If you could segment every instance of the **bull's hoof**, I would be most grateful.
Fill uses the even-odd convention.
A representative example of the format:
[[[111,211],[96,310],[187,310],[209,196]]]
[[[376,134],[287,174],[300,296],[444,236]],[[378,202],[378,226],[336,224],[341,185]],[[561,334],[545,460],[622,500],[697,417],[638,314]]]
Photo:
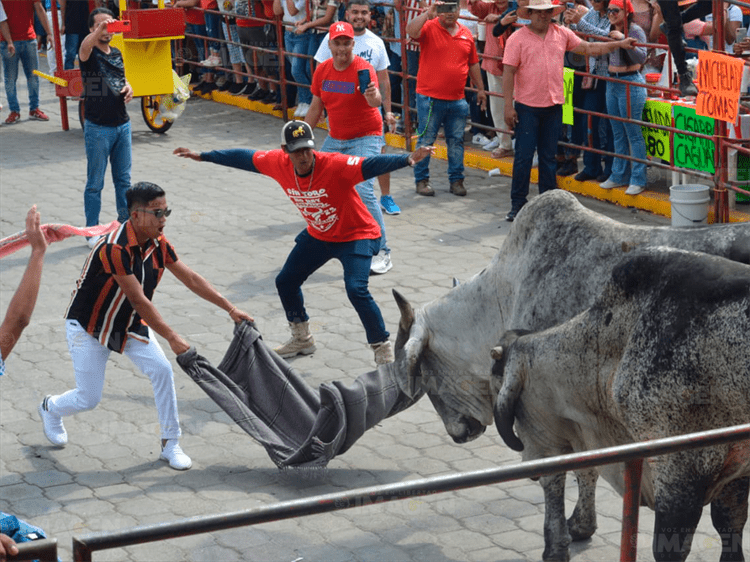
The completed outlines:
[[[579,518],[575,517],[575,513],[567,520],[569,533],[573,541],[579,541],[586,540],[592,537],[596,531],[597,526],[595,521],[584,521]]]
[[[569,550],[566,546],[564,549],[551,549],[545,548],[542,559],[543,559],[543,562],[569,562],[570,558]]]

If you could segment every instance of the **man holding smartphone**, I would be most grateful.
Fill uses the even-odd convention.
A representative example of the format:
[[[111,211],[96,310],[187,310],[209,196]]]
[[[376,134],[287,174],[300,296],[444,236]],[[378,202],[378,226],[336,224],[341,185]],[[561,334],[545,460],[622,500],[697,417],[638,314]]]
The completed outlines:
[[[321,148],[321,152],[338,152],[355,156],[368,157],[380,154],[384,142],[382,137],[383,123],[379,108],[382,102],[377,75],[372,65],[362,58],[354,54],[354,29],[349,22],[337,22],[330,27],[328,44],[332,57],[321,63],[314,72],[311,89],[314,96],[304,120],[312,127],[316,126],[325,109],[328,114],[329,134]],[[374,193],[374,179],[370,178],[356,185],[356,189],[368,210],[381,228],[381,248],[372,261],[371,272],[376,273],[385,273],[393,267],[386,240],[385,227],[381,210]],[[365,73],[370,75],[365,87]],[[360,70],[363,75],[360,79]]]

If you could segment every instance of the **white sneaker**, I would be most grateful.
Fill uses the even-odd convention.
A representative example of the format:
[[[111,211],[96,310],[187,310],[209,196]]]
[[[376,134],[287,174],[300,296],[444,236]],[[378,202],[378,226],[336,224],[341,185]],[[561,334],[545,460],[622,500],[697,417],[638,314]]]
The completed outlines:
[[[295,111],[295,116],[302,118],[304,118],[307,114],[309,110],[309,104],[305,103],[300,103],[297,107]]]
[[[634,184],[630,184],[625,193],[629,195],[636,195],[644,191],[646,187],[636,185]]]
[[[493,138],[490,142],[481,145],[482,150],[491,151],[498,147],[500,142],[498,137]]]
[[[201,65],[211,67],[217,67],[221,65],[221,59],[217,54],[212,54],[206,59],[200,62]]]
[[[47,395],[39,406],[38,409],[43,425],[44,432],[47,439],[54,445],[60,447],[64,447],[68,441],[67,433],[62,422],[62,418],[53,414],[48,411],[48,401],[52,395]]]
[[[159,459],[169,462],[170,467],[176,470],[185,470],[190,469],[192,465],[192,461],[182,450],[177,439],[169,439],[163,447]]]
[[[600,187],[604,189],[610,189],[618,187],[622,187],[626,184],[619,183],[612,180],[608,178],[608,179],[601,183],[600,182]]]
[[[87,242],[88,246],[93,249],[97,244],[102,236],[93,236],[89,238],[88,237]]]
[[[492,140],[480,133],[476,133],[472,138],[472,144],[481,146],[482,145],[490,142]]]
[[[380,250],[380,252],[372,258],[371,266],[370,271],[375,274],[383,274],[389,271],[393,266],[390,256],[390,253],[386,253],[385,250]]]

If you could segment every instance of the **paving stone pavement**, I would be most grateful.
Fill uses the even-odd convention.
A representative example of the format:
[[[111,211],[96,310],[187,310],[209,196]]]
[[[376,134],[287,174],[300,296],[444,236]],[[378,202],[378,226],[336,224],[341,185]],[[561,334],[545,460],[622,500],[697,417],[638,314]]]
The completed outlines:
[[[159,460],[159,432],[150,384],[125,358],[112,354],[102,401],[97,409],[65,420],[71,441],[61,450],[46,442],[36,408],[44,394],[64,392],[74,384],[62,317],[88,249],[83,239],[67,239],[48,248],[41,292],[32,322],[7,362],[7,374],[0,381],[0,508],[40,526],[58,540],[61,559],[71,560],[71,537],[230,511],[344,490],[516,463],[520,457],[505,447],[493,427],[471,444],[454,445],[427,399],[369,431],[346,453],[319,471],[277,470],[260,445],[248,438],[177,366],[167,344],[162,344],[173,363],[183,431],[182,445],[193,460],[193,469],[178,473]],[[170,154],[177,145],[202,150],[225,147],[277,148],[281,123],[276,119],[201,100],[191,100],[183,116],[165,136],[151,133],[141,118],[137,101],[129,106],[133,125],[133,182],[147,180],[163,185],[173,210],[166,232],[182,260],[207,278],[234,303],[254,315],[266,340],[273,345],[286,340],[287,330],[273,281],[304,222],[273,181],[246,172],[178,159]],[[543,493],[537,483],[525,480],[201,535],[95,553],[94,560],[133,561],[539,561],[543,548]],[[388,274],[371,278],[371,289],[394,335],[399,315],[390,290],[397,287],[414,305],[422,305],[449,290],[453,276],[463,281],[488,264],[512,226],[503,219],[509,203],[509,180],[467,169],[467,198],[449,195],[445,162],[432,162],[433,199],[415,195],[410,169],[392,174],[392,190],[403,214],[384,218],[395,267]],[[0,237],[22,230],[26,209],[38,203],[44,222],[84,225],[82,197],[86,171],[82,131],[75,120],[67,133],[60,129],[59,108],[50,83],[42,82],[42,107],[53,118],[47,123],[26,121],[0,128]],[[319,351],[293,362],[313,386],[332,379],[349,381],[374,367],[361,325],[345,296],[339,264],[331,262],[312,277],[304,288]],[[231,338],[232,326],[227,314],[196,297],[167,274],[154,301],[166,320],[204,355],[218,364]],[[598,489],[599,530],[591,540],[572,544],[572,561],[617,561],[622,500],[603,482]],[[4,311],[24,271],[28,249],[1,260],[0,309]],[[721,548],[705,514],[689,560],[717,560]],[[667,224],[665,219],[588,200],[583,203],[620,221],[642,224]],[[639,560],[650,560],[652,512],[642,509]],[[108,177],[103,194],[102,222],[115,218],[113,190]],[[570,511],[577,495],[572,477],[567,495]],[[19,95],[25,108],[25,79],[19,78]]]

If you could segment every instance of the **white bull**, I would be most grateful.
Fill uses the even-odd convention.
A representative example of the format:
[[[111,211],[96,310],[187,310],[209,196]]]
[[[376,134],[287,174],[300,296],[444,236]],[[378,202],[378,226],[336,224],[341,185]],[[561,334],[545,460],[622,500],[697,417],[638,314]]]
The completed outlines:
[[[646,246],[666,246],[709,253],[750,264],[750,226],[731,225],[684,229],[625,225],[586,209],[568,192],[554,190],[532,200],[518,216],[507,238],[490,264],[467,282],[455,287],[445,295],[416,310],[398,292],[394,292],[401,314],[395,349],[396,362],[393,366],[405,392],[414,396],[426,391],[453,441],[461,443],[477,438],[493,420],[494,396],[489,392],[490,352],[505,331],[511,329],[543,330],[568,320],[591,305],[616,264],[631,251]],[[588,538],[595,530],[594,493],[596,470],[578,473],[579,501],[570,523],[573,539]]]
[[[560,325],[539,333],[507,332],[493,351],[493,388],[500,387],[494,413],[497,428],[508,447],[523,451],[523,460],[533,460],[557,455],[748,423],[750,414],[750,266],[703,254],[662,248],[638,252],[615,268],[599,299],[589,309]],[[747,517],[750,476],[750,440],[645,459],[641,501],[656,511],[652,549],[655,560],[685,560],[704,505],[711,503],[712,521],[724,544],[720,561],[743,561],[742,534]],[[570,539],[564,513],[565,473],[541,478],[545,493],[544,560],[567,560]],[[601,474],[623,494],[623,464],[600,466]]]

